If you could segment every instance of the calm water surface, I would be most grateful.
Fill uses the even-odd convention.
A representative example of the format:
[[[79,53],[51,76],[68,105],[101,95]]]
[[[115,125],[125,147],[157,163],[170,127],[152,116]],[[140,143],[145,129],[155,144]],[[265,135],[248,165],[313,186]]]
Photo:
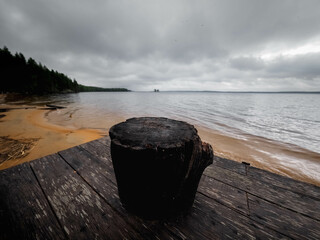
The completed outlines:
[[[68,107],[61,117],[61,121],[67,122],[71,120],[70,115],[81,123],[80,127],[103,128],[103,121],[106,117],[115,115],[127,117],[148,116],[159,116],[184,120],[197,125],[220,131],[237,138],[245,138],[246,134],[250,134],[267,138],[273,140],[294,144],[312,151],[320,153],[320,94],[288,94],[276,93],[272,94],[252,93],[221,93],[199,92],[116,92],[104,93],[87,93],[55,95],[36,97],[20,100],[12,100],[11,103],[37,104],[41,105],[47,103],[64,105]]]

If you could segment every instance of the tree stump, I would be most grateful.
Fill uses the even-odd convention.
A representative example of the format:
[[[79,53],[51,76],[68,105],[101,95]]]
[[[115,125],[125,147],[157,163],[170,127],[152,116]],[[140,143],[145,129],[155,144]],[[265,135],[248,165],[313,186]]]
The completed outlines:
[[[160,218],[187,212],[193,204],[197,188],[202,174],[205,168],[213,162],[213,151],[211,145],[206,143],[202,143],[196,129],[191,125],[185,122],[164,118],[142,117],[144,118],[132,118],[127,120],[112,127],[109,132],[111,140],[111,154],[121,202],[126,209],[138,215],[149,218]]]

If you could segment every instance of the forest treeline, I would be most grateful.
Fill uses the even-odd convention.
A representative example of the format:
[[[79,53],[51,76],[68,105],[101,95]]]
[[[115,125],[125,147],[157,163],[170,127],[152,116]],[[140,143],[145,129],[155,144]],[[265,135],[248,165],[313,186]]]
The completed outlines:
[[[82,92],[105,91],[129,91],[128,89],[122,88],[105,88],[86,86],[77,83],[75,79],[71,79],[67,76],[54,70],[50,70],[45,66],[40,63],[37,63],[34,59],[30,58],[27,61],[22,53],[11,54],[11,53],[7,47],[3,47],[0,51],[0,73],[1,77],[0,88],[0,93],[6,93],[10,92],[30,94],[39,94],[62,93]]]

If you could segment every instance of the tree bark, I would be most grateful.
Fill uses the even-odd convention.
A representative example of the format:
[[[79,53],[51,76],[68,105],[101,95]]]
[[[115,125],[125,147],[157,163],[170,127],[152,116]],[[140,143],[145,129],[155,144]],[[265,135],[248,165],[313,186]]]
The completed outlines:
[[[202,174],[205,168],[213,162],[213,151],[210,145],[201,141],[194,126],[184,122],[163,118],[157,118],[145,117],[143,118],[133,118],[112,127],[109,132],[111,140],[111,153],[113,165],[117,181],[119,194],[122,204],[126,209],[144,217],[151,218],[160,218],[187,212],[193,203],[196,191]]]

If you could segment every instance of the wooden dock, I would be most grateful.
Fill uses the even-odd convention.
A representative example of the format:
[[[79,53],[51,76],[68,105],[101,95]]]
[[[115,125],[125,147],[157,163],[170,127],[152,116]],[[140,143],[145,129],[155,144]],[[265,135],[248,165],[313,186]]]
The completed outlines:
[[[160,239],[320,239],[320,187],[297,181],[240,163],[216,157],[212,165],[206,169],[200,183],[194,204],[189,215],[167,220],[144,220],[129,213],[122,207],[118,197],[117,188],[110,155],[110,140],[106,137],[48,156],[4,170],[0,171],[0,239]]]

